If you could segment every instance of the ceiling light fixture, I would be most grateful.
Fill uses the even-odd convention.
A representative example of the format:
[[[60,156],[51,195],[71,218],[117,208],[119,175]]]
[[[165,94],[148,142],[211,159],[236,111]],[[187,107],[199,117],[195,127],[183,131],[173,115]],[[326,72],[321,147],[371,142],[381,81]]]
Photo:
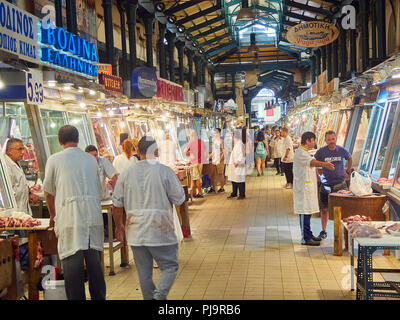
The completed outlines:
[[[251,9],[248,6],[248,0],[242,0],[242,7],[238,13],[236,19],[236,21],[251,21],[255,20],[256,16],[255,12]]]
[[[156,11],[161,12],[163,12],[165,9],[165,4],[161,1],[160,1],[156,3],[155,6]]]
[[[169,16],[168,16],[167,20],[170,24],[174,24],[177,20],[177,18],[173,15]]]

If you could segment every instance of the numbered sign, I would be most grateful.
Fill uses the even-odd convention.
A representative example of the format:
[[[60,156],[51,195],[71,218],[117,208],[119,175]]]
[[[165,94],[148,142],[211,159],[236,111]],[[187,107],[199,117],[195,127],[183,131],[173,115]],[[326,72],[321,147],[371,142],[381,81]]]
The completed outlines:
[[[26,85],[27,103],[30,104],[42,104],[44,100],[43,83],[43,75],[42,71],[38,70],[34,70],[30,69],[26,74]]]

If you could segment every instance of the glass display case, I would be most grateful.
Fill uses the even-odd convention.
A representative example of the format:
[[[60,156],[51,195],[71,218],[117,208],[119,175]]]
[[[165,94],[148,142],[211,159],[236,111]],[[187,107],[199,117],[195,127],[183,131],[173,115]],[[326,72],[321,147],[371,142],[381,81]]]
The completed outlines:
[[[340,123],[337,132],[337,145],[343,146],[345,144],[346,136],[347,138],[347,133],[351,117],[351,110],[344,110],[346,111],[342,111],[341,114]]]
[[[88,125],[89,125],[88,119],[86,114],[75,113],[71,112],[67,112],[67,116],[68,122],[69,124],[74,126],[78,129],[79,135],[79,142],[78,147],[85,151],[86,146],[92,143],[90,136],[89,129]]]
[[[393,131],[393,126],[396,122],[398,114],[397,110],[398,108],[398,101],[388,101],[386,105],[385,111],[385,115],[382,124],[378,127],[382,127],[382,133],[380,137],[379,142],[377,145],[377,152],[375,153],[373,167],[371,174],[373,178],[378,179],[381,174],[384,162],[385,155],[389,146],[390,149],[389,140]]]
[[[122,118],[109,118],[107,122],[109,130],[109,134],[114,144],[116,153],[118,154],[122,152],[122,149],[118,146],[120,146],[120,134],[123,133],[128,133],[129,139],[130,137],[129,130],[128,130],[126,121]]]
[[[100,155],[105,157],[111,161],[112,162],[114,158],[117,154],[111,138],[106,126],[105,121],[103,118],[91,118],[92,124],[93,124],[93,128],[99,152]]]
[[[354,166],[358,166],[360,159],[363,147],[367,133],[369,121],[369,116],[371,112],[371,108],[363,108],[358,129],[356,136],[354,145],[353,150],[349,150],[352,155],[353,160],[353,164]]]
[[[369,172],[374,156],[375,148],[382,130],[380,126],[384,115],[385,108],[380,104],[374,106],[369,123],[368,129],[361,157],[360,158],[359,169],[364,171]]]
[[[148,131],[148,127],[146,122],[142,121],[140,121],[128,120],[128,122],[129,128],[131,132],[132,138],[139,140],[144,136],[146,135]]]

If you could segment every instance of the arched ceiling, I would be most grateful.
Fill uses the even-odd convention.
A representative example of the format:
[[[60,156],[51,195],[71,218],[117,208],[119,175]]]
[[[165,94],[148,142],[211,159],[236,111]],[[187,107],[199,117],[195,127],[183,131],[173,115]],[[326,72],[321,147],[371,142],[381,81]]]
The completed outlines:
[[[331,20],[338,7],[340,7],[341,1],[337,0],[215,0],[211,1],[191,0],[163,0],[165,7],[164,14],[176,18],[175,25],[183,31],[186,41],[191,43],[215,67],[215,71],[221,73],[229,73],[256,70],[260,74],[259,81],[271,84],[275,90],[280,90],[293,82],[291,77],[281,73],[291,69],[308,67],[309,63],[305,48],[294,46],[285,39],[288,28],[302,22],[314,20]],[[237,13],[246,5],[256,13],[256,18],[252,21],[237,21]],[[250,33],[255,33],[256,44],[259,49],[257,54],[249,52],[250,40]],[[273,71],[273,76],[264,77],[262,73]]]

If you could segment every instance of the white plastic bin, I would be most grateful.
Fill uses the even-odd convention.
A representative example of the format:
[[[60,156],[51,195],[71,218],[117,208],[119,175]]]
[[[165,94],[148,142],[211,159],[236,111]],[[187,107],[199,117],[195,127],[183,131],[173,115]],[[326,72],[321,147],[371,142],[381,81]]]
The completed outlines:
[[[64,280],[49,280],[45,282],[44,291],[44,300],[67,300],[66,292],[65,291],[65,285]]]

